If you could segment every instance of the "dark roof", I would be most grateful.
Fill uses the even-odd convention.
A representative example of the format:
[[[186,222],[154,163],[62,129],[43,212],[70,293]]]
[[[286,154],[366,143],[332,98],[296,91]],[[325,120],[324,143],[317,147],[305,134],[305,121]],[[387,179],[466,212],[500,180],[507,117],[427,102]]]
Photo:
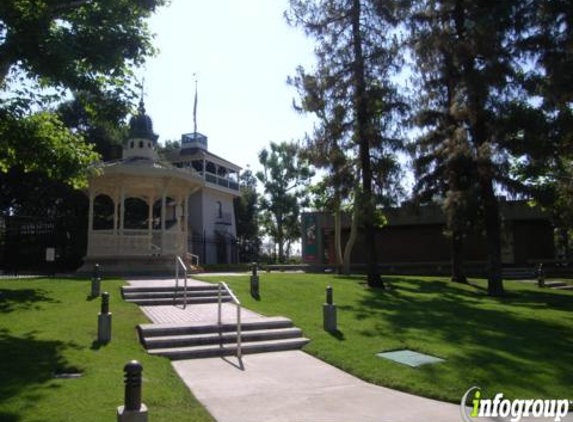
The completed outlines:
[[[138,113],[131,118],[129,124],[129,138],[141,138],[150,140],[157,143],[158,135],[153,132],[153,125],[152,120],[145,112],[145,107],[143,101],[141,99],[138,110]]]

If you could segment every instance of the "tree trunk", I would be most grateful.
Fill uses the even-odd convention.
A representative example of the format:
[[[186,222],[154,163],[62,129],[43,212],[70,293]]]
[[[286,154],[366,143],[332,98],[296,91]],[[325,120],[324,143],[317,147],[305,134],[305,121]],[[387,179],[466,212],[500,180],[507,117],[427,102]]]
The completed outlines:
[[[3,85],[12,65],[12,61],[8,55],[7,41],[5,39],[4,45],[0,47],[0,86]]]
[[[452,233],[451,240],[451,266],[452,268],[451,281],[459,283],[467,283],[467,279],[465,275],[464,267],[463,246],[463,235],[457,230]]]
[[[360,17],[361,17],[361,0],[353,0],[353,5],[351,11],[354,64],[354,85],[355,133],[359,147],[359,151],[362,174],[362,185],[363,189],[360,204],[364,217],[364,228],[365,256],[367,268],[367,280],[370,287],[384,288],[384,284],[378,271],[374,218],[374,206],[372,194],[372,175],[370,162],[369,145],[371,135],[371,124],[367,107],[365,74]]]
[[[336,206],[334,217],[335,245],[335,258],[337,269],[337,273],[341,273],[341,267],[343,262],[341,242],[341,215],[340,204],[338,200],[335,206]]]
[[[492,181],[490,177],[488,180],[480,180],[484,202],[485,224],[488,249],[488,295],[493,296],[502,296],[504,292],[502,276],[501,249],[501,225],[499,213],[499,205],[494,193]]]
[[[343,274],[350,275],[351,271],[350,269],[351,259],[351,254],[356,240],[358,228],[358,220],[356,207],[356,203],[353,210],[350,234],[344,249],[343,268]]]

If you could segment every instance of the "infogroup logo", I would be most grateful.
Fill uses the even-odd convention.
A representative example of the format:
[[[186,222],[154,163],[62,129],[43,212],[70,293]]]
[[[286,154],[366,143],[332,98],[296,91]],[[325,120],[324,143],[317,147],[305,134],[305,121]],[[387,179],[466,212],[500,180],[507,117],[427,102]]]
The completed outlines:
[[[467,390],[462,399],[460,405],[460,409],[463,422],[477,422],[481,418],[496,418],[500,417],[505,418],[511,417],[510,422],[519,422],[522,418],[526,418],[531,416],[537,418],[546,418],[555,422],[559,422],[569,413],[570,401],[566,399],[550,400],[533,399],[529,400],[524,400],[520,399],[512,400],[504,399],[503,393],[497,393],[492,400],[483,398],[481,388],[474,386]],[[472,405],[468,409],[467,404],[468,397],[470,397],[473,391],[473,396]]]

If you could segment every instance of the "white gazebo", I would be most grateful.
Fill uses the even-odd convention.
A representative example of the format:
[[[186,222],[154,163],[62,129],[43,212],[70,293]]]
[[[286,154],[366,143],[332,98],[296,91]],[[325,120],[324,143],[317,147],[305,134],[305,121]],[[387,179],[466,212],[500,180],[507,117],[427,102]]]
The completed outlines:
[[[130,120],[130,138],[124,147],[122,159],[97,166],[97,172],[90,178],[88,192],[89,200],[88,235],[87,252],[81,272],[90,272],[95,263],[99,263],[105,273],[147,273],[173,271],[176,256],[187,258],[189,237],[188,229],[189,197],[204,186],[204,178],[197,172],[191,169],[182,169],[158,161],[155,149],[158,137],[153,131],[151,118],[145,114],[145,107],[141,101],[138,114]]]

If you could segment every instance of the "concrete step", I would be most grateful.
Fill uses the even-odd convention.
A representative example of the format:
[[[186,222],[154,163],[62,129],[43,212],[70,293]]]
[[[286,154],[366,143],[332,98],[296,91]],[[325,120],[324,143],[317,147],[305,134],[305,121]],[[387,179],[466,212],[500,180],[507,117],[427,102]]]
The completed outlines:
[[[178,291],[171,290],[173,291],[149,292],[124,292],[123,297],[125,300],[130,299],[162,298],[172,298],[175,296],[180,297],[184,297],[186,291],[182,290],[176,290]],[[191,291],[187,290],[187,297],[201,297],[218,296],[218,291]],[[226,292],[222,297],[230,297]]]
[[[228,356],[237,354],[237,343],[230,344],[172,348],[154,349],[148,351],[149,354],[168,357],[172,359],[190,359]],[[262,353],[289,350],[296,350],[305,346],[310,340],[303,337],[302,338],[242,343],[242,353],[247,354]]]
[[[220,327],[217,323],[207,324],[199,322],[193,323],[188,323],[154,324],[141,324],[137,327],[141,338],[146,339],[153,337],[178,336],[236,331],[236,323],[223,323]],[[289,328],[293,327],[292,321],[287,318],[281,317],[272,317],[268,318],[254,319],[242,323],[242,332],[261,330],[265,330]]]
[[[554,289],[559,290],[573,290],[573,285],[565,285],[561,286],[553,287]]]
[[[160,348],[175,348],[195,346],[228,344],[237,342],[237,331],[214,333],[187,335],[166,336],[145,338],[143,342],[145,347],[149,350]],[[298,338],[302,338],[302,330],[295,327],[289,328],[271,329],[242,331],[241,337],[243,343]]]
[[[167,286],[149,286],[140,285],[136,286],[121,286],[122,293],[147,292],[172,292],[176,290],[175,285]],[[218,291],[219,287],[216,285],[191,285],[187,287],[187,291]],[[177,290],[183,291],[184,289],[183,283],[181,279]]]
[[[545,287],[554,288],[558,289],[559,288],[567,287],[567,283],[558,281],[546,281],[545,283]]]
[[[183,296],[177,297],[175,300],[172,296],[165,298],[153,298],[131,299],[125,299],[126,302],[134,303],[140,306],[156,306],[175,305],[173,304],[181,305],[185,302]],[[189,305],[195,304],[218,303],[218,297],[214,296],[196,297],[188,296],[186,303]],[[228,296],[222,298],[222,302],[228,302],[232,299]]]

